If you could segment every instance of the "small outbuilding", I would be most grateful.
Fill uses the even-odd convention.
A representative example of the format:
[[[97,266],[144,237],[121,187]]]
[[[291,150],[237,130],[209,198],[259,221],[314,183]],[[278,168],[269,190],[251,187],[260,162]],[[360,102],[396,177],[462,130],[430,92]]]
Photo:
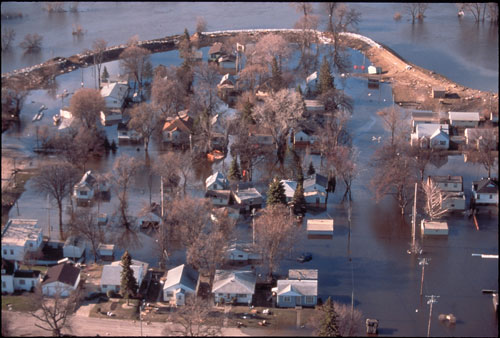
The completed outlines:
[[[382,73],[382,69],[381,67],[377,67],[372,65],[368,67],[368,74],[380,74]]]
[[[307,222],[307,234],[310,235],[314,235],[333,236],[334,224],[334,220],[332,219],[308,219]]]
[[[431,235],[448,235],[448,226],[447,222],[430,221],[422,220],[421,222],[421,226],[422,236]]]
[[[432,98],[445,98],[446,94],[446,91],[444,87],[433,87],[432,90]]]

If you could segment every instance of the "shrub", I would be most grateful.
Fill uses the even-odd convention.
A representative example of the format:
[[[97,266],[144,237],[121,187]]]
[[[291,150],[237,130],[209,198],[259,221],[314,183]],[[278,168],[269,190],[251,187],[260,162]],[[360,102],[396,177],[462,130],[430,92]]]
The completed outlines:
[[[116,292],[113,290],[108,290],[106,293],[107,297],[110,298],[116,298]]]

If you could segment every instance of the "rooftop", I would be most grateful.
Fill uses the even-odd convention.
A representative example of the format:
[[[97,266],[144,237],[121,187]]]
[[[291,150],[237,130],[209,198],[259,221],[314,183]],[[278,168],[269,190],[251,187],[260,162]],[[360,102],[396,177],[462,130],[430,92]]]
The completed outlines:
[[[256,278],[255,274],[251,271],[223,270],[216,270],[216,272],[213,283],[212,292],[221,293],[225,293],[254,294],[255,290]]]
[[[433,123],[429,124],[418,124],[416,127],[416,133],[418,137],[422,137],[426,136],[427,137],[431,137],[437,130],[438,132],[441,127],[444,133],[449,134],[449,125],[447,124],[438,124]]]
[[[333,231],[334,229],[334,220],[332,219],[308,219],[307,222],[307,231]]]
[[[437,183],[460,183],[460,185],[463,181],[463,177],[461,176],[453,176],[447,175],[449,176],[428,176],[430,177],[428,178]]]
[[[167,278],[164,284],[163,288],[165,289],[175,285],[180,284],[184,285],[194,290],[196,289],[196,285],[198,280],[198,272],[187,265],[183,264],[167,271]]]
[[[64,263],[53,266],[48,269],[43,281],[42,284],[46,284],[57,281],[65,284],[73,286],[75,283],[80,273],[80,269],[68,263]]]
[[[10,219],[4,229],[2,233],[2,245],[6,244],[23,246],[27,240],[37,240],[42,230],[38,225],[38,220],[30,219]]]
[[[449,118],[450,120],[461,121],[475,121],[479,122],[480,118],[480,116],[479,112],[449,112]]]
[[[257,198],[261,198],[263,196],[256,190],[258,189],[251,187],[253,188],[242,189],[234,192],[234,193],[242,202],[246,200]]]
[[[317,280],[277,280],[277,295],[280,295],[288,293],[293,293],[297,295],[308,296],[317,296],[318,282]]]

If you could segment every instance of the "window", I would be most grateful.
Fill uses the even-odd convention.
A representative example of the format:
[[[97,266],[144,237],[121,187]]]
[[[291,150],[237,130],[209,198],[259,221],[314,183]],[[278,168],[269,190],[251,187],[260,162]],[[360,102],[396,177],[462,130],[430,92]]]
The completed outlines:
[[[489,199],[492,199],[493,197],[493,195],[491,193],[489,196]]]
[[[14,250],[12,249],[10,249],[10,254],[13,255],[14,255]]]
[[[222,293],[218,293],[218,297],[222,297],[225,295]]]
[[[305,301],[306,304],[313,304],[314,302],[314,297],[312,296],[306,296]]]
[[[479,201],[480,197],[480,194],[477,194],[477,198]]]
[[[7,254],[7,250],[5,248],[3,251],[4,256],[5,255]]]
[[[442,145],[446,145],[446,142],[444,141],[440,141],[439,144]]]
[[[2,288],[6,288],[6,282],[4,281],[2,281]]]
[[[29,243],[29,245],[32,249],[33,246],[33,243]]]
[[[20,279],[19,283],[21,284],[19,285],[25,285],[25,280],[24,279]]]
[[[245,294],[237,294],[238,299],[239,298],[244,298],[248,296]]]
[[[238,255],[239,258],[243,258],[243,255]]]
[[[289,302],[287,303],[291,302],[291,297],[289,296],[283,296],[283,301],[285,302]]]
[[[448,187],[448,183],[444,183],[444,186],[447,187]]]
[[[80,195],[85,196],[87,195],[87,191],[80,191]]]
[[[167,297],[169,297],[169,298],[173,296],[173,292],[171,291],[167,291]]]

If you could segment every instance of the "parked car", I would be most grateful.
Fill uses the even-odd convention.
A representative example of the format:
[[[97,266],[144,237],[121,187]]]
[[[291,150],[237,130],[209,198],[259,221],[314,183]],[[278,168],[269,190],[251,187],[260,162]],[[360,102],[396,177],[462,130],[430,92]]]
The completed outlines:
[[[312,254],[310,253],[304,253],[298,257],[297,260],[297,261],[302,263],[307,262],[311,260],[312,260]]]

